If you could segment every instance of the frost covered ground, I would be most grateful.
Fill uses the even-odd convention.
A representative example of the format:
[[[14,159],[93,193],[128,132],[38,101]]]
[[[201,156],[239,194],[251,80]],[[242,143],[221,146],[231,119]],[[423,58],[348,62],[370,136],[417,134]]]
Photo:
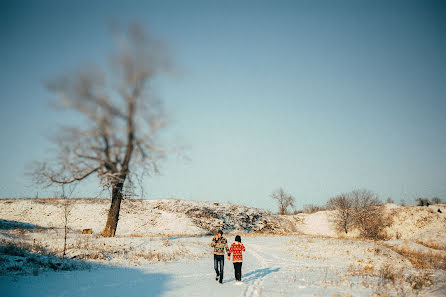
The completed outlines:
[[[102,238],[98,233],[103,226],[109,201],[73,200],[68,221],[67,251],[66,259],[61,259],[63,244],[63,200],[0,199],[0,296],[227,296],[446,296],[446,274],[443,265],[426,266],[420,259],[446,259],[444,231],[446,226],[444,214],[428,208],[386,206],[395,218],[393,225],[388,228],[389,240],[376,242],[349,238],[339,238],[334,229],[328,212],[281,217],[262,210],[237,205],[175,200],[125,201],[118,227],[118,236],[114,238]],[[214,277],[212,251],[210,247],[211,231],[223,226],[231,232],[227,237],[231,244],[236,234],[240,234],[247,250],[244,257],[242,283],[235,283],[232,263],[226,260],[224,284],[218,284]],[[81,234],[82,228],[93,228],[93,235]],[[262,230],[271,234],[260,234]]]
[[[232,265],[226,260],[224,284],[215,282],[210,244],[211,237],[184,238],[168,239],[168,248],[183,250],[191,248],[200,251],[193,257],[181,257],[168,263],[149,260],[134,262],[129,255],[116,255],[113,261],[93,261],[83,269],[71,271],[59,271],[45,270],[34,275],[24,274],[11,274],[0,276],[0,291],[2,296],[136,296],[372,296],[376,294],[382,296],[444,296],[446,278],[443,271],[433,270],[422,272],[414,269],[408,260],[386,247],[378,243],[343,239],[329,239],[301,235],[289,237],[277,236],[260,237],[248,236],[242,238],[247,250],[242,268],[243,276],[241,284],[235,282]],[[419,277],[424,272],[436,283],[428,288],[414,290],[409,279]],[[146,239],[138,240],[141,249],[149,250],[154,247],[153,242],[161,242],[155,249],[163,251],[162,239]],[[383,278],[382,273],[388,264],[400,274],[394,281]],[[119,242],[120,238],[109,240]]]

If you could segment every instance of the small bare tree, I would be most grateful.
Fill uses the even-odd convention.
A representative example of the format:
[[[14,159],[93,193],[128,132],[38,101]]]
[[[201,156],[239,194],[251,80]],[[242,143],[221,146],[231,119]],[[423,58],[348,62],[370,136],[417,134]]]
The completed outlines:
[[[353,218],[352,214],[353,212],[352,205],[353,207],[353,202],[351,198],[348,194],[342,194],[337,196],[330,199],[327,203],[327,209],[334,210],[333,215],[336,227],[340,231],[344,232],[347,234],[351,227],[353,222]]]
[[[140,26],[135,25],[130,27],[127,35],[118,35],[119,52],[111,58],[111,68],[104,70],[97,68],[86,68],[77,73],[59,76],[47,86],[58,98],[57,107],[76,111],[80,116],[79,125],[62,128],[59,135],[54,139],[59,154],[46,161],[37,163],[34,172],[35,181],[46,186],[75,183],[84,180],[94,174],[98,177],[101,185],[111,190],[111,203],[105,227],[102,234],[107,237],[114,236],[117,228],[121,202],[134,177],[158,172],[158,162],[167,151],[159,145],[159,136],[167,121],[161,103],[149,90],[148,86],[158,74],[169,70],[169,64],[163,44],[144,33]]]
[[[441,199],[438,197],[434,197],[430,200],[432,200],[432,204],[440,204],[441,203]]]
[[[312,213],[313,213],[325,210],[324,209],[324,207],[313,204],[307,204],[303,206],[303,212],[311,214]]]
[[[69,198],[72,194],[75,188],[75,186],[70,187],[68,195],[65,192],[65,186],[66,185],[62,184],[62,200],[63,212],[64,232],[64,244],[62,258],[65,258],[66,254],[67,247],[67,243],[68,227],[69,218],[72,208],[72,202]]]
[[[417,206],[429,206],[431,203],[428,198],[420,198],[422,197],[414,199],[416,200]]]
[[[279,214],[283,215],[288,213],[288,209],[289,207],[294,208],[295,202],[295,198],[291,195],[287,193],[282,189],[284,188],[279,188],[279,189],[272,193],[271,197],[275,200],[277,201],[278,206],[279,210]]]
[[[368,190],[355,190],[348,194],[352,202],[352,217],[354,224],[359,230],[362,237],[372,239],[381,239],[385,237],[384,228],[389,225],[388,218],[384,216],[384,210],[381,202],[376,194]]]

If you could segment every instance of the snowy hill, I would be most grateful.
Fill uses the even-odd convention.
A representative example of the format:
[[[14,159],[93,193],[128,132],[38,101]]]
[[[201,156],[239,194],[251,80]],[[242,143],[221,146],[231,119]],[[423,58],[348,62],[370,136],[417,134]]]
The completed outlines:
[[[268,211],[227,203],[202,202],[172,199],[158,200],[132,200],[123,200],[121,207],[120,216],[117,231],[117,236],[171,235],[203,235],[221,229],[228,231],[257,232],[276,232],[280,233],[296,231],[296,229],[289,219],[272,214]],[[64,224],[64,199],[0,199],[0,219],[33,224],[43,228],[62,228]],[[93,229],[93,233],[100,233],[105,224],[110,201],[106,199],[68,199],[69,204],[68,228],[75,230],[80,230],[88,228]]]
[[[129,199],[122,202],[117,232],[117,236],[185,236],[210,234],[222,228],[225,232],[291,234],[301,234],[331,237],[344,237],[347,235],[336,233],[332,217],[332,211],[321,211],[311,214],[283,215],[277,215],[265,210],[235,204],[173,199],[153,200],[145,200]],[[398,206],[394,204],[386,204],[384,215],[389,215],[392,219],[392,224],[386,229],[389,239],[410,240],[446,248],[446,237],[442,234],[446,228],[446,208],[444,204],[430,207],[408,206]],[[0,220],[25,223],[41,228],[64,228],[64,200],[55,198],[49,199],[0,199]],[[109,199],[68,199],[69,205],[68,227],[74,231],[80,231],[88,228],[93,230],[93,234],[99,234],[105,225],[107,213],[110,203]],[[347,237],[356,236],[358,232],[352,231]],[[442,213],[437,212],[437,209],[443,209]]]

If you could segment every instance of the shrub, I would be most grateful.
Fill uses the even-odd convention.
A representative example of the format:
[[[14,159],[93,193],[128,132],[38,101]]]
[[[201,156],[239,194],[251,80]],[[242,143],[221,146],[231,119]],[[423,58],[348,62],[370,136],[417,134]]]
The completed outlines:
[[[405,280],[410,283],[413,290],[414,289],[420,289],[424,287],[428,287],[432,285],[433,284],[433,280],[429,273],[425,272],[427,271],[422,271],[417,274],[408,276]]]
[[[379,276],[383,284],[389,281],[393,283],[395,282],[397,277],[397,273],[395,269],[392,265],[388,264],[384,264],[379,271]]]
[[[356,190],[349,193],[339,195],[330,199],[327,203],[327,208],[334,210],[333,217],[338,231],[347,233],[353,227],[358,229],[362,238],[372,239],[375,240],[386,239],[387,236],[384,231],[385,227],[389,226],[391,222],[389,217],[383,216],[384,209],[376,194],[368,190]]]
[[[430,199],[424,198],[417,198],[416,200],[417,206],[428,206],[432,203],[428,200]]]
[[[334,210],[333,216],[335,224],[337,230],[341,232],[345,232],[347,234],[352,225],[352,199],[346,194],[342,194],[332,198],[328,201],[326,205],[327,209]]]
[[[304,205],[304,207],[303,212],[308,213],[314,213],[316,212],[325,210],[324,207],[319,206],[311,204],[307,204],[309,205]]]
[[[389,218],[383,215],[384,211],[382,204],[376,194],[368,190],[356,190],[350,193],[350,196],[352,200],[352,218],[354,225],[358,228],[361,237],[376,240],[386,239],[387,236],[384,231],[385,227],[389,226],[391,222]]]
[[[432,203],[435,204],[440,204],[441,203],[441,199],[438,197],[433,197],[432,199]]]

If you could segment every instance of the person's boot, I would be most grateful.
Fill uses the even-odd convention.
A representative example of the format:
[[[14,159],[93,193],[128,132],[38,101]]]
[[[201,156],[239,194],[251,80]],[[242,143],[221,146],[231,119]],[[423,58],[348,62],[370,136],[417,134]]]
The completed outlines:
[[[219,275],[216,275],[216,278],[215,278],[217,282],[219,279]]]

